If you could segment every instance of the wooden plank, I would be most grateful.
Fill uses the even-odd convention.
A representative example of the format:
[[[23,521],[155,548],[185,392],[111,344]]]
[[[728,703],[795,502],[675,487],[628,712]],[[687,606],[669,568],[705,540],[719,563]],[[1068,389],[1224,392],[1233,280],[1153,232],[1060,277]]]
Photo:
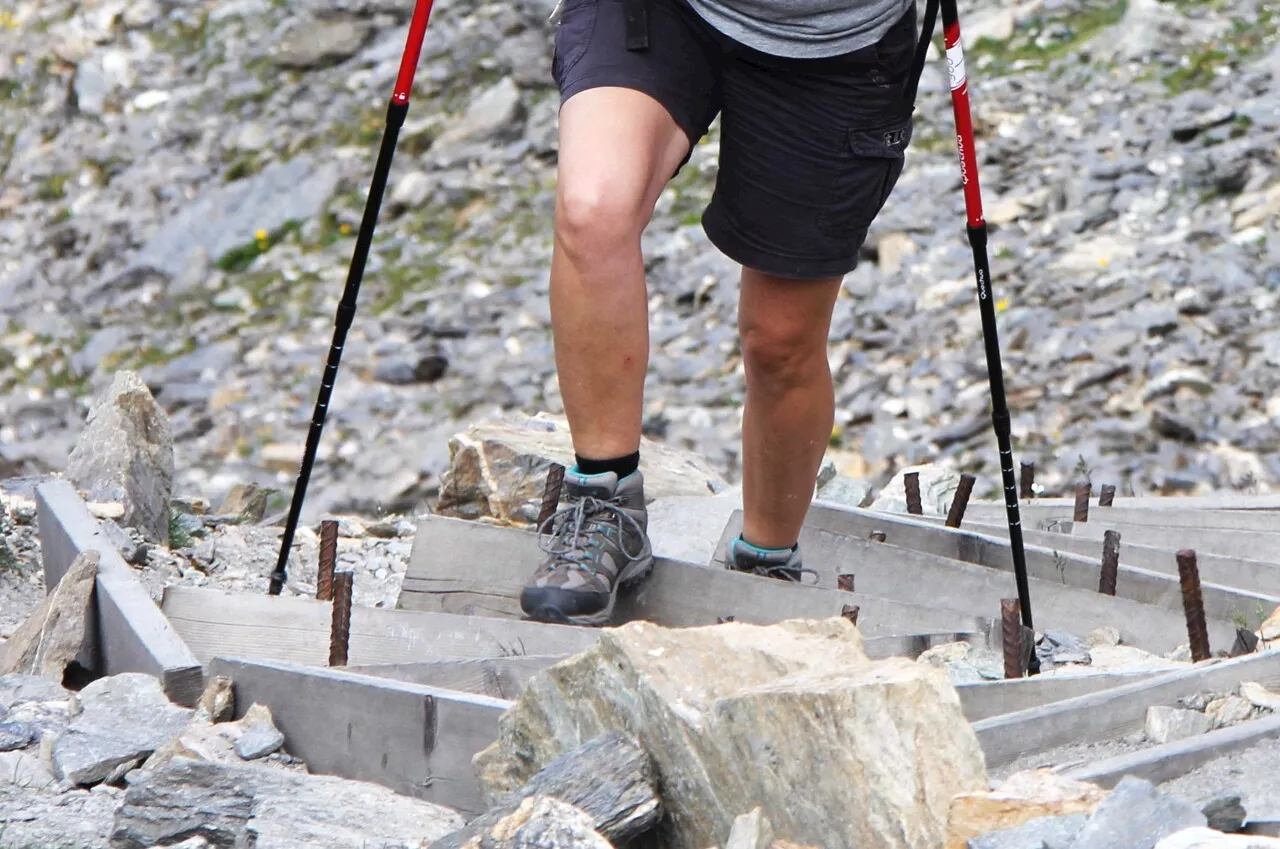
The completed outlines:
[[[879,598],[875,593],[839,591],[833,578],[826,587],[807,586],[715,568],[657,557],[653,572],[636,590],[619,596],[614,622],[645,620],[669,627],[715,624],[720,618],[732,616],[736,621],[765,625],[792,618],[825,618],[840,615],[846,605],[859,606],[858,626],[865,636],[907,635],[930,632],[987,632],[991,623],[979,615],[938,608],[926,603]],[[543,557],[535,536],[527,531],[432,515],[422,517],[398,604],[403,609],[510,618],[522,617],[518,595]]]
[[[1124,776],[1131,775],[1158,784],[1178,778],[1211,760],[1249,747],[1263,740],[1280,737],[1280,716],[1271,716],[1215,730],[1190,738],[1153,746],[1139,751],[1100,760],[1064,771],[1067,777],[1096,784],[1108,789],[1115,786]]]
[[[1280,590],[1280,563],[1238,558],[1197,551],[1198,566],[1203,582],[1271,595]],[[1121,566],[1129,566],[1174,575],[1178,574],[1174,547],[1137,544],[1122,534],[1120,550]],[[1091,557],[1099,556],[1101,541],[1053,531],[1037,531],[1024,528],[1023,535],[1025,544]],[[1008,540],[1008,525],[966,522],[964,527],[973,532]],[[941,527],[943,517],[911,516],[911,520]],[[895,520],[903,518],[895,513]]]
[[[379,664],[345,668],[350,672],[409,683],[436,687],[483,695],[495,698],[513,700],[518,698],[534,674],[571,655],[538,655],[533,656],[494,658],[464,658],[391,664]]]
[[[1280,648],[1233,659],[1211,661],[1119,687],[993,717],[973,723],[990,767],[998,767],[1027,755],[1039,753],[1065,744],[1105,740],[1125,735],[1144,727],[1147,708],[1154,705],[1174,706],[1178,699],[1200,691],[1220,691],[1232,689],[1243,681],[1255,681],[1267,688],[1280,684]]]
[[[805,525],[799,537],[806,565],[816,570],[825,585],[834,586],[837,572],[854,573],[856,587],[870,594],[909,603],[925,603],[975,615],[1000,610],[1000,599],[1016,597],[1016,584],[1011,573],[862,539]],[[1124,643],[1163,655],[1188,642],[1186,619],[1181,612],[1124,598],[1110,596],[1051,580],[1029,577],[1033,619],[1037,629],[1055,628],[1081,634],[1106,625],[1118,628]],[[1226,649],[1235,641],[1235,624],[1211,618],[1207,623],[1212,647]],[[723,561],[727,544],[741,529],[741,512],[737,511],[730,520],[717,547],[715,561]]]
[[[1043,675],[1018,679],[995,680],[955,685],[966,717],[971,722],[1043,705],[1149,679],[1165,673],[1161,671],[1144,670],[1125,672],[1109,672],[1075,675]]]
[[[82,551],[95,550],[100,556],[84,659],[88,667],[106,676],[135,671],[158,677],[168,697],[177,704],[190,707],[196,704],[203,689],[202,670],[198,660],[163,614],[95,520],[71,483],[58,478],[36,486],[38,532],[46,587],[53,587]]]
[[[1280,532],[1241,531],[1173,526],[1137,526],[1117,521],[1073,523],[1070,533],[1075,536],[1100,542],[1108,528],[1121,533],[1123,540],[1142,545],[1170,547],[1176,549],[1190,548],[1200,552],[1208,552],[1235,558],[1280,562]]]
[[[913,516],[889,514],[815,501],[806,518],[807,525],[867,539],[872,531],[884,532],[886,544],[1007,571],[1013,569],[1011,549],[1007,538],[978,532],[973,529],[953,529]],[[1099,586],[1101,542],[1097,542],[1091,557],[1023,541],[1028,575],[1097,592]],[[1176,574],[1122,565],[1116,587],[1118,596],[1180,612],[1184,609],[1181,587]],[[1234,622],[1239,616],[1251,622],[1260,610],[1271,611],[1280,605],[1280,596],[1215,584],[1202,576],[1202,594],[1208,618]],[[1278,582],[1272,585],[1272,594],[1280,590]],[[1177,562],[1169,555],[1175,571]],[[1059,533],[1057,538],[1072,539]]]
[[[497,738],[499,717],[513,705],[510,701],[353,673],[345,670],[312,668],[284,663],[217,656],[209,662],[209,673],[233,679],[237,718],[256,702],[269,708],[279,730],[285,735],[285,750],[304,760],[312,772],[377,783],[399,793],[454,808],[467,815],[477,815],[486,809],[481,786],[471,765],[471,757]]]
[[[162,605],[165,615],[202,663],[219,654],[249,659],[274,660],[313,666],[327,666],[332,603],[311,599],[280,596],[232,594],[205,588],[171,587],[166,590]],[[351,615],[348,663],[354,666],[452,658],[572,654],[593,646],[600,634],[597,629],[471,616],[398,611],[354,605]]]
[[[1118,522],[1136,526],[1252,531],[1273,533],[1280,532],[1280,510],[1238,510],[1226,509],[1212,510],[1172,506],[1156,507],[1125,506],[1118,503],[1110,508],[1097,506],[1096,501],[1091,502],[1086,524]],[[1019,519],[1027,526],[1048,529],[1063,522],[1072,522],[1074,515],[1074,500],[1070,503],[1049,505],[1037,502],[1019,502]],[[991,523],[1008,520],[1005,505],[977,504],[970,502],[965,514],[966,519]]]

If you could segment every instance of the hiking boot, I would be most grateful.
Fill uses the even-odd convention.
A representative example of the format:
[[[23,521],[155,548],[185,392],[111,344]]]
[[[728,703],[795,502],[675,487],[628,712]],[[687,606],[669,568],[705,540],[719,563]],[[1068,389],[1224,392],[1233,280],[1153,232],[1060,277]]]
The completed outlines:
[[[727,560],[729,568],[767,577],[801,583],[804,572],[814,575],[816,580],[817,574],[814,570],[803,567],[798,545],[786,550],[765,550],[749,544],[740,535],[730,542],[728,549]]]
[[[529,619],[575,625],[601,625],[610,623],[619,589],[641,581],[651,571],[654,559],[647,535],[647,518],[641,473],[637,471],[619,480],[614,472],[586,476],[570,468],[564,473],[563,490],[568,505],[561,508],[539,529],[539,545],[549,554],[521,593],[521,607]]]

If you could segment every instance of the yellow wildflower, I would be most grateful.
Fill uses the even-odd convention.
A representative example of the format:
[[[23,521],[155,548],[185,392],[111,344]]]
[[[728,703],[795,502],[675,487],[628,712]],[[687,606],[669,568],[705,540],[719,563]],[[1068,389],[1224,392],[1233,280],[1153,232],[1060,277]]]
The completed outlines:
[[[997,312],[1002,312],[1008,309],[1009,303],[1009,298],[1002,298],[996,302],[996,308]]]

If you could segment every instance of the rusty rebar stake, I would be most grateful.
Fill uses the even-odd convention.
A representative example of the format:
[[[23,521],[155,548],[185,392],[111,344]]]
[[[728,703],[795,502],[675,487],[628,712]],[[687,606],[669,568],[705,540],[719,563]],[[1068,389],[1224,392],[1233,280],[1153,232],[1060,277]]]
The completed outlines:
[[[1105,530],[1099,588],[1099,593],[1115,596],[1118,575],[1119,555],[1119,549],[1121,536],[1116,530]]]
[[[1092,486],[1089,482],[1079,485],[1076,489],[1075,495],[1074,516],[1074,522],[1079,523],[1087,523],[1088,519],[1089,505],[1089,501],[1092,491]]]
[[[1101,507],[1109,507],[1113,506],[1116,489],[1115,485],[1104,485],[1101,489],[1098,505]]]
[[[344,570],[335,573],[333,583],[334,590],[332,604],[331,633],[329,659],[329,666],[334,667],[346,666],[348,657],[353,586],[353,572]]]
[[[565,469],[563,465],[553,462],[548,469],[542,501],[536,527],[538,533],[555,512],[560,500]]]
[[[1210,658],[1211,654],[1197,562],[1196,551],[1189,549],[1179,550],[1176,555],[1184,603],[1190,647],[1193,661],[1199,662]]]
[[[945,521],[946,527],[955,528],[960,528],[976,479],[974,475],[967,473],[962,473],[957,489]]]
[[[1023,627],[1021,622],[1019,599],[1001,599],[1004,672],[1006,679],[1024,677],[1022,658]]]
[[[860,610],[860,607],[856,605],[844,605],[842,608],[841,615],[846,619],[856,626]]]
[[[904,475],[904,483],[907,509],[909,514],[918,515],[922,515],[922,510],[919,479],[919,472],[909,472]]]
[[[324,520],[321,524],[316,591],[316,600],[329,601],[333,596],[333,580],[336,563],[336,553],[339,523],[335,520]]]
[[[837,585],[839,590],[847,592],[855,592],[855,576],[851,573],[842,573],[837,576]]]
[[[1035,463],[1026,461],[1021,462],[1020,489],[1020,498],[1029,499],[1035,498],[1033,489],[1035,472]]]

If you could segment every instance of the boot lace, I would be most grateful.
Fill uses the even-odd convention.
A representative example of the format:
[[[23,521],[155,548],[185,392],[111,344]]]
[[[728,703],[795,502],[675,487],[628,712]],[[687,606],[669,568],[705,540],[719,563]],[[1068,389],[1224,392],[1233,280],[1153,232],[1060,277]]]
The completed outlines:
[[[617,529],[617,543],[623,555],[632,561],[648,556],[651,550],[649,540],[638,522],[620,506],[621,499],[602,499],[591,496],[584,496],[557,511],[538,527],[540,549],[556,558],[547,563],[548,570],[555,570],[558,561],[567,562],[570,568],[588,572],[596,572],[597,553],[593,549],[604,545],[594,534],[612,526]],[[640,541],[640,550],[634,553],[627,548],[626,527],[633,529]]]

